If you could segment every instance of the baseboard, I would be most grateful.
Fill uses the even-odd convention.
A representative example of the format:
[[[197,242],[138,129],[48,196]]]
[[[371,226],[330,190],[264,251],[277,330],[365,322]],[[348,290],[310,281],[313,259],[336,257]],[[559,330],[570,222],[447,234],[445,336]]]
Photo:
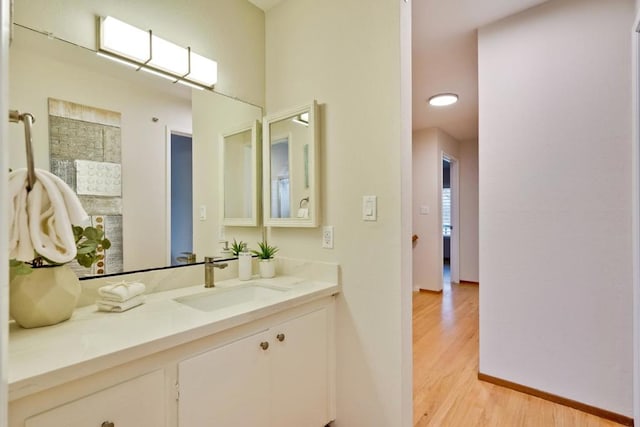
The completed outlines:
[[[420,289],[417,291],[425,293],[440,294],[443,292],[441,288],[441,290],[436,290]]]
[[[477,285],[479,285],[479,282],[475,281],[461,280],[460,279],[460,284]]]
[[[586,404],[562,397],[513,382],[488,375],[478,372],[478,379],[490,383],[517,391],[572,408],[606,419],[613,421],[625,426],[634,426],[634,422],[633,418],[622,415]]]

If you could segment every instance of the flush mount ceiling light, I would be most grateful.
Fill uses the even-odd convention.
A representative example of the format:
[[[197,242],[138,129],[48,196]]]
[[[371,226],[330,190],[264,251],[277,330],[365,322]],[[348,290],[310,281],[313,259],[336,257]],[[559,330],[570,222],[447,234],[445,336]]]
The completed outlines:
[[[111,17],[107,16],[98,20],[99,29],[98,54],[102,56],[170,80],[176,83],[181,83],[199,89],[212,89],[217,81],[217,66],[216,62],[192,51],[189,47],[185,48],[163,39],[153,34],[151,30],[145,31]]]
[[[458,95],[451,93],[444,93],[431,96],[428,101],[430,105],[438,107],[443,106],[448,106],[454,104],[458,101]]]

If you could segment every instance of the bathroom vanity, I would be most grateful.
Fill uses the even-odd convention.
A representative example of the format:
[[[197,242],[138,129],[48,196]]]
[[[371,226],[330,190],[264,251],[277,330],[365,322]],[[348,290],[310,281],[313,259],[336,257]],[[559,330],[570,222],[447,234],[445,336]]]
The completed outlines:
[[[291,276],[241,282],[236,279],[222,281],[209,291],[200,285],[149,294],[144,305],[124,313],[100,313],[91,305],[77,309],[70,321],[51,327],[27,330],[13,325],[10,338],[9,427],[52,427],[194,426],[324,426],[335,418],[334,298],[339,289],[337,283],[310,280]]]

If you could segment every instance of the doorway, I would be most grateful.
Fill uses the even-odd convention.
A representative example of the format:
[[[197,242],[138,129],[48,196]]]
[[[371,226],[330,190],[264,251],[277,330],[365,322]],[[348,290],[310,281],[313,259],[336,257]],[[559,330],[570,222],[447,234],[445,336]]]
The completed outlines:
[[[458,209],[459,205],[458,200],[458,195],[459,191],[458,186],[459,181],[458,172],[458,161],[453,157],[443,152],[442,155],[441,167],[442,171],[441,176],[441,222],[442,238],[442,290],[450,289],[451,283],[459,283],[459,237],[458,220],[459,216]]]
[[[169,196],[168,210],[169,238],[169,265],[183,264],[187,254],[193,253],[193,193],[192,189],[193,165],[193,158],[192,135],[184,132],[169,131],[167,158],[168,173],[167,192]]]

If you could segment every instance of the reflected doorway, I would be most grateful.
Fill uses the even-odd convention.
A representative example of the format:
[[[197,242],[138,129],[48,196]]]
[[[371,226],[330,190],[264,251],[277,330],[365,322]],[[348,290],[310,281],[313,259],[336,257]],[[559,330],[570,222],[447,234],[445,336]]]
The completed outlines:
[[[192,136],[186,133],[171,131],[169,141],[168,158],[169,176],[168,189],[170,204],[168,211],[170,228],[170,256],[169,265],[183,264],[190,261],[188,255],[193,252],[193,193],[192,189],[193,165],[193,157]]]
[[[289,218],[291,211],[290,180],[290,167],[289,163],[290,155],[290,150],[289,137],[279,139],[272,143],[271,148],[271,214],[272,218]]]

